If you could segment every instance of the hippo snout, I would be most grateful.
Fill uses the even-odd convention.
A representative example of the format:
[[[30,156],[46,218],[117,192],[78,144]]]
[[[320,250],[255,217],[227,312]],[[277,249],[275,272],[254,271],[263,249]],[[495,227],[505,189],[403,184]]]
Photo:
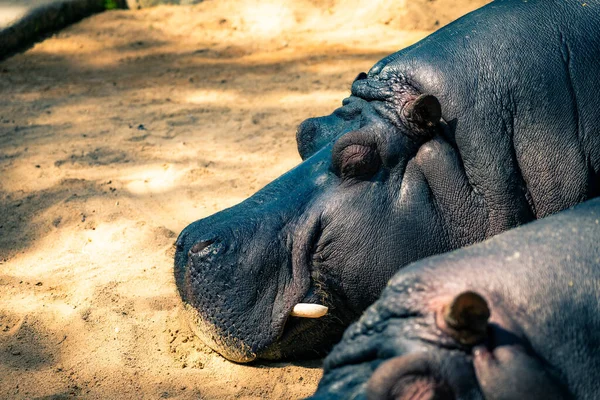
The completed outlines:
[[[186,303],[186,309],[191,318],[193,330],[203,341],[229,359],[239,362],[249,362],[256,358],[256,353],[274,341],[278,335],[291,309],[291,300],[278,300],[277,285],[257,286],[256,281],[268,282],[279,277],[277,270],[282,269],[281,264],[286,265],[287,261],[281,254],[286,243],[275,241],[266,242],[265,238],[273,236],[250,224],[250,226],[235,226],[222,230],[236,233],[205,234],[203,239],[192,244],[186,253],[187,259],[179,285],[180,292]],[[256,255],[256,246],[269,249],[270,254],[259,259]],[[249,238],[257,238],[252,243]]]
[[[319,296],[312,287],[310,274],[302,263],[291,259],[289,249],[295,246],[289,242],[290,235],[281,234],[285,229],[273,224],[250,224],[250,227],[232,227],[223,230],[231,233],[209,234],[202,235],[206,238],[187,246],[179,245],[178,250],[181,254],[180,259],[186,260],[178,281],[178,285],[192,329],[205,343],[228,359],[238,362],[250,362],[257,358],[282,358],[281,342],[293,341],[296,336],[309,334],[316,320],[327,315],[328,307],[322,304]],[[187,242],[183,233],[179,244]]]

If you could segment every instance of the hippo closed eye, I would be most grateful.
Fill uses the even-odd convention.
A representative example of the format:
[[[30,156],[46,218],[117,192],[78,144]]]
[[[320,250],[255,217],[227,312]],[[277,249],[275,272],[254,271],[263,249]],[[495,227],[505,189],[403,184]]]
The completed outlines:
[[[600,398],[600,223],[600,199],[594,199],[557,214],[501,234],[482,243],[413,263],[394,276],[378,301],[371,306],[360,319],[347,330],[341,343],[337,345],[326,359],[324,376],[312,400],[339,399],[415,399],[555,400]]]
[[[600,85],[600,6],[597,0],[581,3],[561,0],[500,0],[469,14],[414,45],[379,61],[368,73],[360,73],[352,85],[351,94],[331,115],[302,122],[297,133],[298,149],[304,161],[241,204],[191,224],[179,235],[175,260],[175,280],[198,335],[217,352],[236,362],[323,355],[341,337],[342,331],[376,300],[391,275],[410,262],[475,243],[524,223],[541,218],[598,195],[600,163],[600,110],[596,104]]]

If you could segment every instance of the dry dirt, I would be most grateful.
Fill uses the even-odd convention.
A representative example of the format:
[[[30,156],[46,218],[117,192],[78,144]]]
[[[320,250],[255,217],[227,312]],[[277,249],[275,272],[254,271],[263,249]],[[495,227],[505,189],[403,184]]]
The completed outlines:
[[[29,399],[156,399],[161,398],[202,399],[293,399],[312,394],[321,375],[320,362],[238,365],[224,360],[195,339],[180,316],[180,304],[172,273],[172,246],[176,236],[188,223],[235,204],[299,162],[294,137],[297,124],[307,117],[330,113],[347,96],[352,79],[385,55],[406,46],[455,17],[485,2],[470,0],[393,1],[377,0],[268,2],[223,0],[182,7],[166,6],[138,11],[112,11],[89,18],[0,64],[0,386],[0,398]]]

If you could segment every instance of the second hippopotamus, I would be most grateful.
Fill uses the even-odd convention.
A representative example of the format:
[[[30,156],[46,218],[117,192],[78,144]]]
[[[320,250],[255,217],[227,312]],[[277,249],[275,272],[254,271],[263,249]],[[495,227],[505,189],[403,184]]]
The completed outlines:
[[[600,245],[600,200],[595,199],[558,214],[507,232],[479,244],[411,264],[393,277],[379,300],[367,310],[360,320],[347,330],[341,343],[337,345],[325,361],[325,373],[313,400],[356,399],[521,400],[600,399]]]

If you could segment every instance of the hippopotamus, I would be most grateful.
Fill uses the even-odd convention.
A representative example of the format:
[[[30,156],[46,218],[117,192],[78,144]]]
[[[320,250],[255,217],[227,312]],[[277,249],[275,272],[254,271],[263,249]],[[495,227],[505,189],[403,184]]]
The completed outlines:
[[[325,373],[312,400],[339,399],[456,399],[519,400],[600,399],[600,245],[600,199],[593,199],[574,208],[503,233],[481,243],[413,263],[396,273],[378,300],[345,333],[343,339],[325,360]]]
[[[352,83],[350,96],[331,115],[305,120],[297,129],[297,143],[302,162],[242,203],[186,226],[176,241],[175,280],[193,329],[204,342],[227,358],[236,362],[322,356],[377,297],[396,271],[411,262],[479,242],[520,225],[547,216],[599,195],[600,183],[600,110],[597,99],[600,83],[600,1],[579,2],[560,0],[499,0],[465,16],[416,43],[377,62],[368,73],[360,73]]]

